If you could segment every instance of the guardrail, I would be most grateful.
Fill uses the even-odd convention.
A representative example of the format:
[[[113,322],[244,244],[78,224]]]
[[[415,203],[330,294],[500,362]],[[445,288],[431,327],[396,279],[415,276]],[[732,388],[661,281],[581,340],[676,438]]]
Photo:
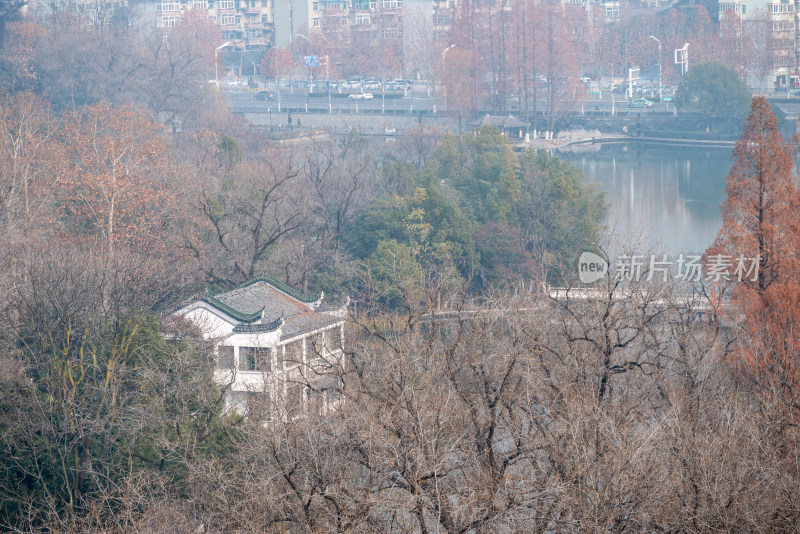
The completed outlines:
[[[421,112],[428,113],[434,112],[429,108],[418,109],[411,105],[398,106],[396,100],[393,106],[386,105],[382,106],[377,102],[370,106],[363,106],[363,101],[333,102],[329,108],[328,104],[309,103],[308,105],[295,103],[287,104],[281,103],[279,112],[277,101],[269,101],[265,102],[235,102],[230,105],[231,111],[235,113],[267,113],[271,112],[280,113],[317,113],[350,114],[354,113],[367,114],[413,115]]]

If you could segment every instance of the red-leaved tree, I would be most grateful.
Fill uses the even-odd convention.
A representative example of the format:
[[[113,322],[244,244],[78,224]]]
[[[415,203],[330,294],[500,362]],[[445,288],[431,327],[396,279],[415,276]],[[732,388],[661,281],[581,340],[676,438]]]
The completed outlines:
[[[734,164],[727,178],[726,192],[727,198],[722,207],[723,225],[714,243],[707,251],[707,262],[719,262],[720,258],[730,262],[730,280],[723,283],[722,290],[728,293],[733,317],[740,330],[731,355],[740,366],[742,376],[783,407],[782,413],[792,417],[800,416],[800,260],[800,229],[797,224],[800,195],[793,173],[792,150],[778,131],[777,122],[765,97],[755,97],[745,123],[744,132],[734,147],[733,156]]]

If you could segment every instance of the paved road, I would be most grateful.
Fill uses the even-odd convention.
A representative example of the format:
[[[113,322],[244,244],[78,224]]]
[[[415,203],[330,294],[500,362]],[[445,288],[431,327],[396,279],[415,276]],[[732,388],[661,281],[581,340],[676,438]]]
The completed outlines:
[[[338,113],[383,112],[389,114],[427,112],[446,111],[444,98],[412,93],[404,95],[390,93],[385,95],[374,91],[372,100],[353,100],[348,98],[346,93],[312,93],[306,94],[305,89],[295,89],[281,88],[280,105],[277,98],[270,101],[256,100],[254,92],[241,91],[224,93],[234,111],[241,112],[271,112],[291,110],[297,112],[330,112]],[[568,103],[559,103],[557,109],[563,109],[568,106],[575,112],[612,114],[612,112],[630,111],[643,113],[674,112],[674,107],[670,102],[660,103],[656,102],[650,107],[638,108],[630,107],[628,100],[621,95],[607,95],[600,98],[590,95],[582,104]],[[537,102],[537,110],[544,110],[546,100],[541,96]],[[519,113],[519,108],[511,104],[507,112],[512,113]],[[534,103],[529,99],[529,107]]]

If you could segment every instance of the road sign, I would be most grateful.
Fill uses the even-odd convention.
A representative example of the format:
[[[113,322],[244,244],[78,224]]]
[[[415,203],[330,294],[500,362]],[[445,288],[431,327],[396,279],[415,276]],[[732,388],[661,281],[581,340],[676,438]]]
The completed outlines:
[[[304,57],[305,65],[306,67],[311,68],[319,67],[319,57],[317,56],[306,56]]]
[[[664,96],[662,99],[663,102],[672,102],[673,100],[672,96]]]

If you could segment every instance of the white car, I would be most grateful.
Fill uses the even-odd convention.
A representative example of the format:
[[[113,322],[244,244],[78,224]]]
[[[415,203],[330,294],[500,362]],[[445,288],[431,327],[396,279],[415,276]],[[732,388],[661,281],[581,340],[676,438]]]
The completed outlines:
[[[357,100],[366,100],[373,99],[373,94],[371,93],[367,93],[362,91],[362,92],[350,94],[348,98],[350,99]]]

